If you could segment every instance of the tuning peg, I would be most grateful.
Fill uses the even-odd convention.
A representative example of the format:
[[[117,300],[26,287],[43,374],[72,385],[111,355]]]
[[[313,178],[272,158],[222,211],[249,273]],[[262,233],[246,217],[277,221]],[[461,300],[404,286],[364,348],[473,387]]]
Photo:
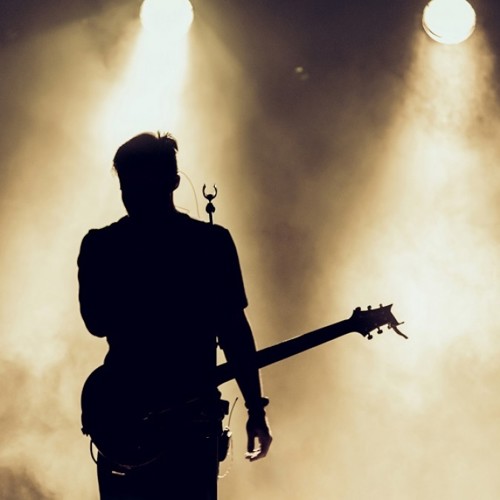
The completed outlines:
[[[368,305],[367,310],[371,310],[372,308],[372,306],[370,305]]]
[[[383,332],[383,330],[379,327],[377,330],[378,335],[379,334],[382,334]]]
[[[370,333],[367,334],[367,339],[369,340],[373,339],[373,335]]]

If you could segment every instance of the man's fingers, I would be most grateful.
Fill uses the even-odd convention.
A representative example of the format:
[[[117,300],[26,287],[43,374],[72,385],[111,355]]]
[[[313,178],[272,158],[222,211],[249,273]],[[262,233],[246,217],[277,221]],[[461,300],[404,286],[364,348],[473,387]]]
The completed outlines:
[[[245,455],[245,458],[250,461],[254,461],[260,458],[262,458],[261,455],[261,451],[259,447],[251,452],[247,452]]]
[[[248,432],[247,437],[247,452],[250,453],[254,451],[255,449],[255,440],[256,442],[257,434],[254,432]]]
[[[266,436],[261,436],[259,440],[260,442],[260,451],[259,458],[264,458],[267,454],[269,450],[272,440],[272,436],[269,434],[264,435]]]
[[[249,437],[247,449],[245,456],[249,461],[252,461],[263,458],[267,455],[271,444],[272,438],[268,433],[250,437]],[[259,443],[259,447],[255,447],[255,441],[256,437]]]

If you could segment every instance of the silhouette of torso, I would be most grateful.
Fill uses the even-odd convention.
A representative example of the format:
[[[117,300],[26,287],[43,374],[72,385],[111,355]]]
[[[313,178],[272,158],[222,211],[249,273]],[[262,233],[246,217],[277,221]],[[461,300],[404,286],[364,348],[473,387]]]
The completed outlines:
[[[140,224],[127,216],[104,228],[90,231],[83,240],[79,258],[80,303],[83,317],[92,334],[107,337],[109,348],[104,364],[125,384],[134,384],[147,393],[150,403],[161,394],[157,404],[163,404],[166,399],[174,401],[193,395],[213,392],[217,325],[230,310],[242,310],[247,304],[237,254],[229,232],[222,227],[197,221],[183,214],[176,213],[166,219],[152,224]]]

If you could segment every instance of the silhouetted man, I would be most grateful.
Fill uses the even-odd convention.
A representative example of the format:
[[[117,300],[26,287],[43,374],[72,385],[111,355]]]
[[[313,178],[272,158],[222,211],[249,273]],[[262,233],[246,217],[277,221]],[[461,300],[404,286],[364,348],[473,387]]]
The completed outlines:
[[[114,166],[119,178],[123,202],[128,215],[107,227],[90,231],[83,239],[78,260],[81,314],[89,331],[97,337],[106,337],[109,347],[90,405],[101,417],[82,417],[85,430],[102,427],[101,434],[104,440],[129,417],[147,425],[157,449],[149,456],[141,436],[124,431],[122,445],[134,440],[133,451],[144,454],[134,463],[116,459],[113,450],[98,450],[98,476],[101,499],[164,499],[215,500],[218,465],[218,444],[225,407],[216,386],[215,371],[217,341],[233,368],[248,411],[248,459],[254,460],[265,456],[272,441],[265,414],[266,398],[262,397],[259,373],[255,361],[255,345],[251,329],[244,313],[247,302],[236,249],[228,231],[222,227],[195,220],[175,210],[172,194],[179,184],[177,168],[177,143],[171,135],[140,134],[121,146],[114,157]]]

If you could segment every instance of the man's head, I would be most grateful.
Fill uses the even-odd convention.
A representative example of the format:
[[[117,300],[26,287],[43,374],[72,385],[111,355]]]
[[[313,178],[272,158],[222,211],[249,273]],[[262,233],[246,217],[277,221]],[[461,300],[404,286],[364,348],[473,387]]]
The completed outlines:
[[[176,156],[178,148],[175,138],[169,134],[155,136],[149,133],[144,133],[134,137],[118,148],[113,161],[114,167],[119,177],[122,194],[122,199],[127,210],[130,215],[143,215],[150,216],[161,213],[168,205],[172,206],[172,193],[178,187],[179,181]]]

